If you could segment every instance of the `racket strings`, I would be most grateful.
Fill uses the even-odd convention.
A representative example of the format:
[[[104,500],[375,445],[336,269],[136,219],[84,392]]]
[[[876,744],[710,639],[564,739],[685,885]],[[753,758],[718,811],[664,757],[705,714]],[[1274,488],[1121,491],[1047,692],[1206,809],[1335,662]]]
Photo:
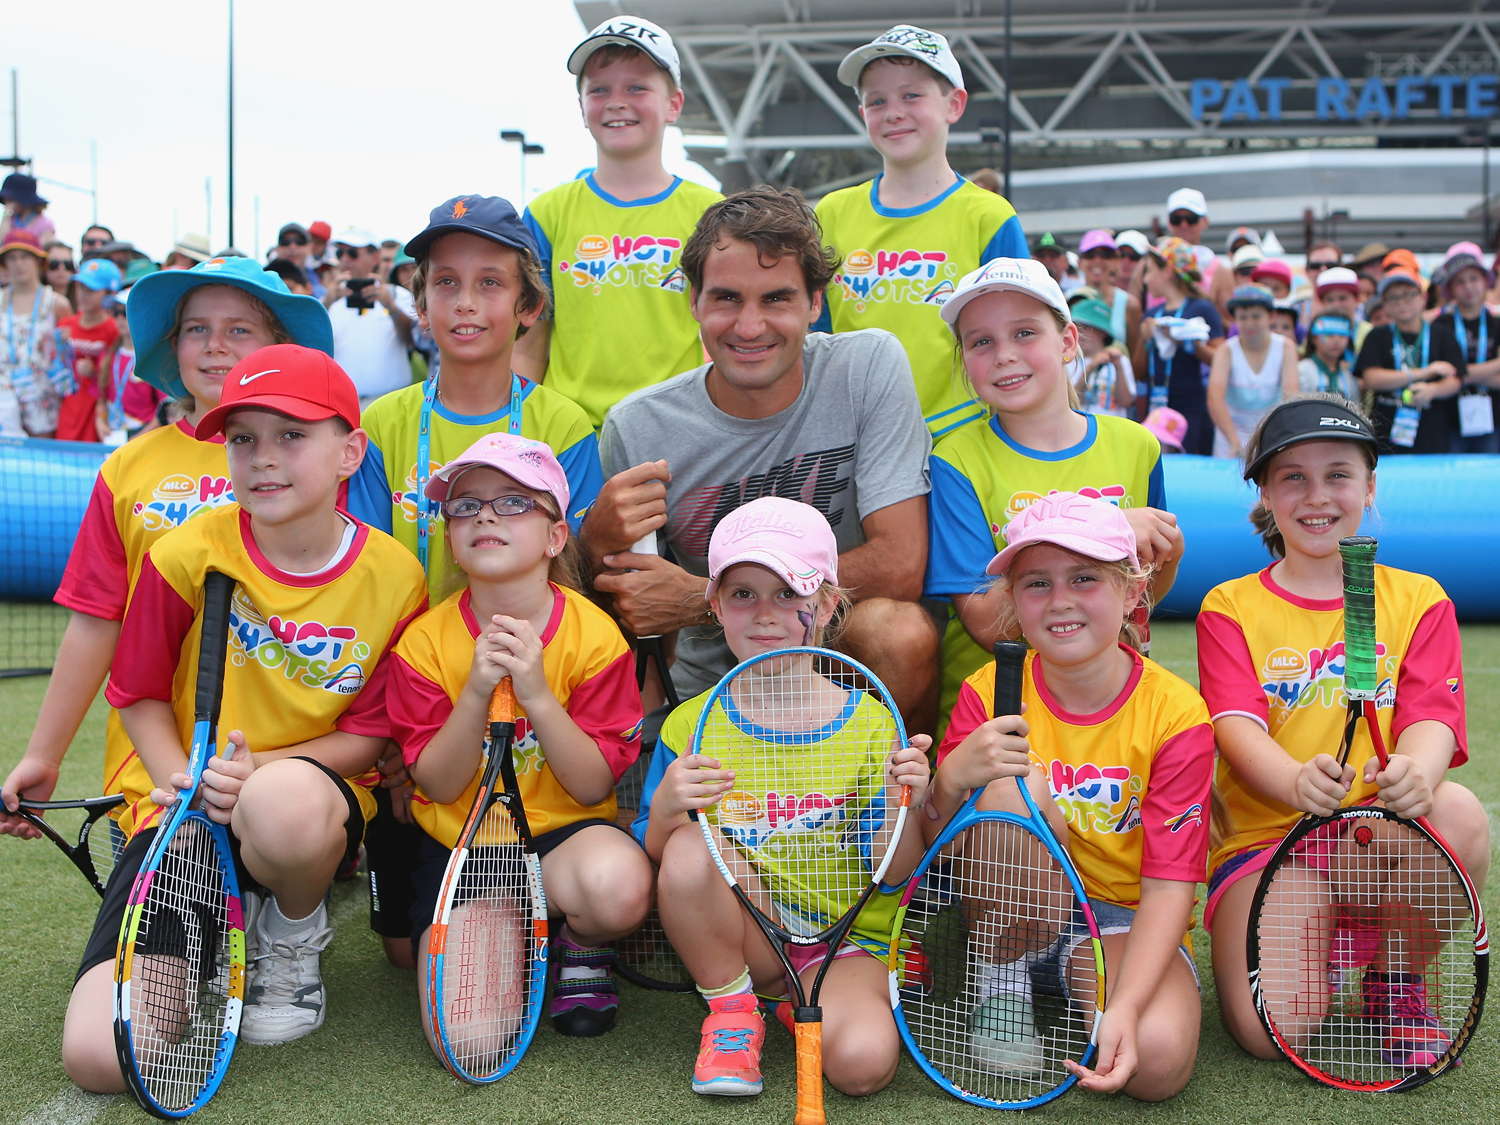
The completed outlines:
[[[162,857],[145,896],[133,954],[129,997],[132,1047],[141,1081],[155,1103],[170,1110],[190,1107],[215,1070],[228,1017],[232,990],[237,1001],[243,977],[231,991],[231,928],[226,911],[224,871],[218,846],[211,831],[198,820],[184,820]]]
[[[1071,1077],[1064,1060],[1083,1061],[1088,1055],[1099,982],[1096,950],[1065,872],[1039,838],[1019,825],[987,820],[966,833],[961,854],[929,873],[906,915],[898,956],[903,1015],[916,1045],[929,1062],[959,1088],[993,1102],[1018,1106],[1049,1093]]]
[[[1310,1067],[1346,1084],[1389,1086],[1437,1061],[1462,1034],[1478,989],[1475,964],[1476,917],[1465,884],[1446,854],[1416,826],[1390,818],[1350,815],[1309,831],[1272,873],[1254,925],[1260,962],[1257,983],[1262,1008],[1284,1044]]]
[[[497,801],[481,820],[457,878],[448,927],[445,959],[443,1008],[447,1043],[454,1060],[472,1076],[483,1078],[497,1071],[519,1045],[537,972],[531,946],[536,918],[527,860],[516,825],[507,808]]]
[[[658,912],[654,904],[641,925],[633,934],[616,942],[618,963],[623,975],[637,983],[678,989],[691,987],[694,981],[662,929]],[[628,829],[640,805],[644,780],[649,764],[649,757],[643,754],[621,778],[615,788],[620,826]]]
[[[734,786],[709,812],[721,857],[761,911],[795,937],[811,938],[830,927],[855,904],[891,844],[899,789],[885,785],[886,758],[897,747],[899,727],[877,687],[859,669],[830,657],[801,654],[764,661],[739,674],[713,704],[698,748],[736,776]]]

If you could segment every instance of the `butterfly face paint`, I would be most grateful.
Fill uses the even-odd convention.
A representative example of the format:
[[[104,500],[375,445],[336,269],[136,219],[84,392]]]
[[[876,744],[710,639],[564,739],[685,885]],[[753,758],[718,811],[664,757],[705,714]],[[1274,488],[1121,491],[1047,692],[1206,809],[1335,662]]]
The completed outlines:
[[[813,645],[815,615],[810,605],[809,609],[797,611],[797,616],[804,626],[804,634],[803,643],[804,647]]]

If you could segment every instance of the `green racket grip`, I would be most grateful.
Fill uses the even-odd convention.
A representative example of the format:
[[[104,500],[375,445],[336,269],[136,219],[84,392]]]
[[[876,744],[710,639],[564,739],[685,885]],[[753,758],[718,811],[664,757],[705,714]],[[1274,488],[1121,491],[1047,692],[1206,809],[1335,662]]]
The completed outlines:
[[[994,716],[1019,715],[1022,705],[1022,695],[1025,661],[1028,647],[1024,642],[1010,641],[1000,641],[995,644],[993,649],[996,665],[996,677],[994,699]]]
[[[1378,684],[1376,649],[1374,567],[1378,541],[1369,536],[1352,536],[1341,539],[1339,544],[1343,573],[1344,645],[1345,670],[1344,681],[1346,695],[1352,700],[1374,699]]]

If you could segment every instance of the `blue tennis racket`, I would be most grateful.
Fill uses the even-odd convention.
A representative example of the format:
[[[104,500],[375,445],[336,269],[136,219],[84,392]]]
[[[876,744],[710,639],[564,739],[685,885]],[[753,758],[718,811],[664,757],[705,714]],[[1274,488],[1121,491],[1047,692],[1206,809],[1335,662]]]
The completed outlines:
[[[246,954],[240,893],[228,831],[196,808],[203,769],[216,746],[234,580],[214,571],[206,576],[188,786],[180,792],[165,825],[158,831],[132,887],[121,930],[115,970],[114,1034],[121,1067],[131,1093],[144,1109],[161,1118],[182,1118],[207,1105],[223,1080],[235,1046],[244,998]]]
[[[1016,778],[1028,815],[976,809],[981,790],[975,790],[930,848],[904,891],[892,947],[892,995],[899,1030],[915,1060],[939,1086],[965,1101],[993,1108],[1026,1109],[1060,1097],[1077,1079],[1063,1064],[1070,1059],[1086,1066],[1094,1054],[1105,992],[1103,948],[1080,876],[1035,803],[1023,776]],[[995,717],[1020,714],[1027,645],[1016,641],[996,644]]]
[[[505,677],[496,687],[491,700],[487,753],[481,783],[467,821],[449,859],[429,935],[428,974],[428,1014],[442,1061],[457,1078],[475,1084],[492,1083],[510,1072],[524,1055],[538,1026],[547,979],[548,917],[539,861],[521,800],[512,754],[516,705],[511,678]]]

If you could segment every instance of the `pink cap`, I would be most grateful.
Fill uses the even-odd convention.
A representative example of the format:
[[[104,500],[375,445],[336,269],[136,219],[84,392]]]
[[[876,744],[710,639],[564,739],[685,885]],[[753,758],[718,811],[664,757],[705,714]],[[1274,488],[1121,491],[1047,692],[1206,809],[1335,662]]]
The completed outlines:
[[[712,533],[708,554],[710,580],[705,596],[710,597],[717,591],[722,574],[736,563],[749,562],[764,566],[786,582],[789,588],[802,595],[812,595],[826,582],[837,583],[838,548],[833,531],[824,516],[816,509],[803,503],[778,497],[762,497],[733,510],[719,522]]]
[[[1188,423],[1184,415],[1169,407],[1157,407],[1148,414],[1143,424],[1146,429],[1154,435],[1163,446],[1171,446],[1179,451],[1183,450],[1188,427]]]
[[[1444,258],[1445,262],[1459,255],[1469,255],[1484,263],[1484,253],[1477,243],[1470,241],[1462,241],[1451,246],[1447,251]]]
[[[986,574],[1000,575],[1023,548],[1040,543],[1049,543],[1099,561],[1129,560],[1134,567],[1139,565],[1134,533],[1122,511],[1108,502],[1065,491],[1053,493],[1032,503],[1003,529],[1008,546],[992,559],[986,568]]]
[[[491,433],[479,439],[462,454],[442,467],[427,483],[425,491],[429,499],[440,501],[448,499],[454,479],[467,468],[488,467],[504,473],[526,487],[551,494],[558,503],[559,511],[566,516],[570,499],[570,491],[566,475],[547,443],[505,433]]]
[[[1113,250],[1117,250],[1118,246],[1110,231],[1103,229],[1095,229],[1087,232],[1082,236],[1077,252],[1080,256],[1092,250],[1102,248]]]
[[[1257,264],[1251,275],[1252,281],[1259,281],[1265,278],[1273,277],[1281,280],[1290,286],[1293,278],[1291,267],[1282,259],[1268,258]]]

